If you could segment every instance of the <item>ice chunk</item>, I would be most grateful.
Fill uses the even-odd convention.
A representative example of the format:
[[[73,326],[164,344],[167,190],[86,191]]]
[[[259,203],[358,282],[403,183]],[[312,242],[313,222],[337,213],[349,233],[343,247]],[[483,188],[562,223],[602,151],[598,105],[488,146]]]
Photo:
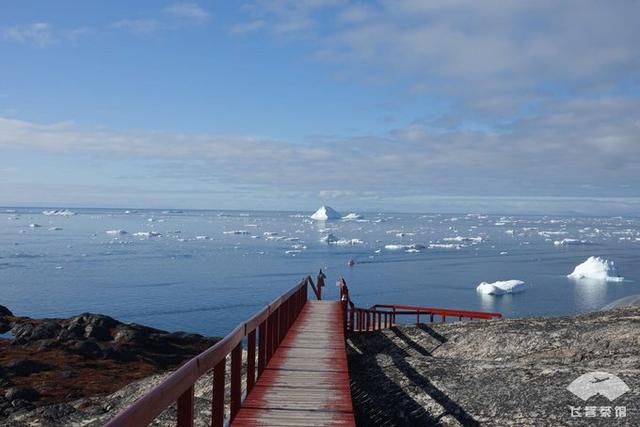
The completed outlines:
[[[356,213],[350,213],[345,216],[341,218],[344,220],[348,220],[346,221],[353,220],[357,220],[364,219],[364,216],[361,215]]]
[[[576,239],[570,238],[566,238],[558,241],[554,241],[554,245],[557,246],[569,246],[584,245],[588,245],[592,244],[592,242],[585,240]]]
[[[425,249],[425,246],[418,244],[402,245],[404,244],[387,244],[389,245],[385,245],[385,249],[388,250],[409,250],[413,249],[417,250],[421,249]]]
[[[321,242],[327,243],[328,244],[332,244],[338,241],[338,238],[332,234],[330,233],[325,236],[321,238]]]
[[[224,231],[223,234],[232,235],[248,235],[250,234],[249,231],[245,230],[233,230],[229,231]]]
[[[76,213],[72,211],[65,209],[59,209],[55,210],[46,210],[42,212],[44,215],[51,216],[71,216],[76,215]]]
[[[500,295],[523,292],[527,289],[526,283],[520,280],[508,280],[506,281],[498,281],[491,283],[484,282],[480,283],[477,287],[477,292],[488,295]]]
[[[31,228],[40,228],[41,226],[41,225],[34,223],[33,223],[28,226]]]
[[[60,227],[51,227],[47,230],[52,231],[59,231],[64,230]]]
[[[615,265],[613,261],[609,261],[603,258],[591,256],[583,263],[575,267],[574,271],[566,277],[574,279],[587,279],[619,282],[624,280],[624,278],[618,275]]]
[[[142,238],[146,238],[157,237],[161,236],[161,233],[153,231],[149,231],[145,232],[139,232],[133,233],[133,236]]]
[[[119,229],[116,229],[112,230],[108,230],[104,232],[108,235],[112,235],[116,236],[119,235],[123,235],[127,234],[127,231]]]
[[[333,220],[341,219],[343,217],[339,213],[332,208],[328,206],[322,206],[309,218],[320,221]]]
[[[353,238],[355,239],[340,239],[332,243],[336,245],[342,246],[357,245],[364,244],[363,240]]]
[[[433,244],[429,244],[429,248],[432,249],[461,249],[461,246],[458,244],[449,244],[431,243]]]

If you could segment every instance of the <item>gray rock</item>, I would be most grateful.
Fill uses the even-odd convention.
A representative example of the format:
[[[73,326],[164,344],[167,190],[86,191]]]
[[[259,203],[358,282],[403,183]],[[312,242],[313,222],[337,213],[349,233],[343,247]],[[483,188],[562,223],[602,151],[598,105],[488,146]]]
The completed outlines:
[[[37,390],[31,387],[21,386],[17,387],[12,387],[8,389],[5,393],[5,399],[11,402],[18,400],[19,401],[26,401],[30,402],[37,401],[40,396]]]
[[[640,307],[585,314],[573,317],[531,318],[403,326],[352,337],[349,358],[354,404],[361,425],[487,425],[491,426],[602,425],[639,425],[640,395]],[[628,384],[630,391],[612,402],[600,395],[585,402],[567,390],[567,386],[584,373],[602,371],[616,375]],[[598,417],[588,420],[571,418],[570,406],[625,406],[629,415],[625,418],[611,419]]]

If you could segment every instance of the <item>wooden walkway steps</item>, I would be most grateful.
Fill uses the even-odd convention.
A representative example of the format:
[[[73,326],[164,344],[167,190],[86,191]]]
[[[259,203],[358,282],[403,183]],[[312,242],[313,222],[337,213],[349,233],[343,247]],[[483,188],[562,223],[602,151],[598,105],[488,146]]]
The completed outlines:
[[[340,301],[307,301],[304,307],[257,382],[254,389],[244,402],[233,422],[232,426],[251,425],[298,425],[313,426],[336,425],[355,425],[351,396],[346,351],[342,308]]]

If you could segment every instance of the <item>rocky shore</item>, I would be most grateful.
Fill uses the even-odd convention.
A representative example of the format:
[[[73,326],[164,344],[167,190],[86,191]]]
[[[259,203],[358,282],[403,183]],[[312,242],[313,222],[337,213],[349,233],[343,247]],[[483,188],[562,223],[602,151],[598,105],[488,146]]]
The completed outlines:
[[[395,425],[496,426],[640,426],[640,307],[628,307],[570,317],[529,318],[398,327],[355,337],[350,341],[349,358],[354,404],[359,425],[391,426]],[[606,372],[618,376],[631,390],[613,401],[599,395],[583,401],[566,389],[580,375],[595,371]]]
[[[126,324],[104,315],[86,313],[67,319],[36,319],[16,316],[6,307],[0,305],[0,334],[11,332],[12,338],[0,339],[0,425],[66,425],[59,420],[85,407],[93,406],[89,401],[74,406],[68,403],[84,399],[109,395],[138,380],[166,372],[203,351],[215,343],[218,339],[180,332],[172,333],[136,324]],[[17,420],[30,418],[36,423],[20,424]]]
[[[476,425],[499,426],[635,426],[640,424],[640,307],[627,307],[569,317],[528,318],[397,327],[349,338],[348,347],[353,396],[358,425],[370,426],[472,426]],[[183,333],[172,334],[137,325],[126,325],[104,316],[86,314],[69,319],[41,320],[18,318],[5,314],[0,318],[14,330],[15,341],[3,343],[1,355],[4,419],[0,418],[1,426],[99,426],[163,379],[181,361],[202,350],[216,340]],[[629,386],[629,391],[612,402],[600,395],[584,401],[566,389],[580,375],[596,371],[615,374]],[[211,374],[199,379],[195,389],[195,426],[207,426],[211,415]],[[157,426],[175,425],[175,408],[170,408],[153,424]],[[19,398],[11,395],[17,387],[33,388],[39,398],[29,401],[29,392]],[[615,407],[625,407],[625,417],[617,416]],[[571,407],[580,408],[580,417],[572,417]],[[602,416],[601,408],[612,408],[611,416]],[[587,406],[595,408],[595,416],[588,416]],[[41,335],[38,330],[57,331]],[[59,326],[41,326],[51,321]]]

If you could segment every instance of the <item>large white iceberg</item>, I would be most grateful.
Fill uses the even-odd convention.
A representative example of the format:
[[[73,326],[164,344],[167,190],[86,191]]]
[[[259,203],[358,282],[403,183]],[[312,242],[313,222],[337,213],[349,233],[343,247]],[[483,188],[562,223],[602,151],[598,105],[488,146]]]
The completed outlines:
[[[583,263],[575,267],[574,271],[566,277],[577,279],[587,279],[619,282],[624,280],[624,278],[618,275],[615,265],[613,261],[609,261],[603,258],[591,256]]]
[[[311,219],[320,221],[333,220],[341,219],[342,218],[341,214],[336,211],[332,208],[328,206],[321,206],[312,216],[311,214]]]
[[[505,281],[497,281],[492,283],[482,282],[477,288],[477,292],[488,295],[502,295],[507,294],[518,293],[526,290],[528,287],[526,283],[520,280],[509,280]]]

